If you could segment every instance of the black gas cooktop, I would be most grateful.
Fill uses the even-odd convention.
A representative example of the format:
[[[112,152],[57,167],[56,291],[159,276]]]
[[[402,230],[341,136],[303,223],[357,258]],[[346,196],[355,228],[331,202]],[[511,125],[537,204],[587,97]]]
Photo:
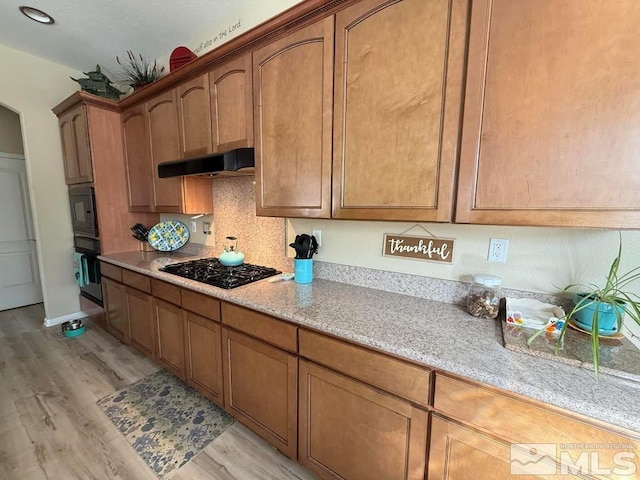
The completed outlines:
[[[230,267],[222,265],[217,258],[209,258],[173,264],[161,268],[160,271],[169,273],[193,280],[199,281],[214,286],[226,289],[232,289],[253,282],[279,274],[281,272],[273,268],[254,265],[245,263],[239,266],[234,267]]]

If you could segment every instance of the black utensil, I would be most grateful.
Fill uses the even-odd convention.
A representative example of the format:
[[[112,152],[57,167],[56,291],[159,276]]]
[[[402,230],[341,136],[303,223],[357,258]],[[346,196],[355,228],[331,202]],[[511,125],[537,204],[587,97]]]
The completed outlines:
[[[301,247],[302,255],[301,259],[302,258],[306,259],[310,258],[310,248],[311,240],[310,238],[307,234],[302,240],[302,249]]]
[[[312,256],[318,253],[318,243],[316,238],[312,234],[311,239],[310,252],[309,258],[310,258],[314,257]]]
[[[297,259],[305,258],[301,255],[303,254],[302,250],[302,246],[300,244],[293,242],[295,243],[290,243],[289,246],[295,249],[296,253],[295,259],[296,258]]]

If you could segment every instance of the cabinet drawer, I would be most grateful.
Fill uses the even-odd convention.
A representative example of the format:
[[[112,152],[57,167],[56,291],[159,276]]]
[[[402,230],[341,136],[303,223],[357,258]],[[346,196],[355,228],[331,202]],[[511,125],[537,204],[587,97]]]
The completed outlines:
[[[151,293],[151,281],[150,277],[134,272],[125,269],[122,272],[122,281],[127,285],[147,293]]]
[[[153,296],[157,297],[163,300],[176,305],[181,306],[181,301],[180,288],[174,285],[155,279],[151,279],[151,287]]]
[[[640,438],[632,439],[577,418],[573,418],[540,404],[523,400],[502,393],[440,374],[436,374],[434,408],[439,412],[447,416],[476,426],[509,442],[518,443],[548,443],[557,445],[559,452],[569,452],[572,458],[578,458],[584,450],[580,444],[616,444],[633,446],[635,448],[617,449],[598,449],[599,465],[605,468],[613,468],[613,455],[622,450],[635,452],[634,462],[640,467]],[[571,444],[575,444],[576,448],[571,448]]]
[[[189,290],[182,289],[181,293],[182,297],[182,304],[183,308],[208,318],[220,322],[220,301],[212,297],[194,292]]]
[[[421,405],[426,407],[429,403],[430,391],[430,371],[402,361],[316,333],[301,329],[299,333],[299,345],[300,355],[340,372]]]
[[[249,334],[272,344],[293,352],[297,352],[297,327],[263,314],[241,307],[223,302],[222,307],[222,323]]]
[[[118,282],[122,282],[122,270],[121,268],[105,262],[100,262],[100,269],[101,275],[112,279]]]

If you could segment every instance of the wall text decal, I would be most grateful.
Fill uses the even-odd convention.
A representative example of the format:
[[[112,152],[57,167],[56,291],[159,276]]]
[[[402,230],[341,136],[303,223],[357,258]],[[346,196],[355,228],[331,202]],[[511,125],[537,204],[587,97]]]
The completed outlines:
[[[192,50],[195,54],[200,55],[206,51],[211,49],[212,45],[226,39],[233,31],[234,35],[238,34],[241,29],[242,25],[242,20],[240,19],[232,25],[231,25],[221,30],[218,34],[211,38],[202,42]]]

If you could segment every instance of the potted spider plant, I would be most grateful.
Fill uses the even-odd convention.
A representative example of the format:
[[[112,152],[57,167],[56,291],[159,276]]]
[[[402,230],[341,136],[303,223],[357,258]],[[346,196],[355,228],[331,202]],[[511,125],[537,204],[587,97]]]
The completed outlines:
[[[561,329],[557,344],[556,351],[560,348],[569,321],[573,319],[577,326],[591,333],[591,339],[594,369],[597,378],[599,371],[599,344],[600,336],[604,337],[620,331],[626,315],[640,325],[640,296],[630,290],[631,285],[640,279],[640,265],[623,274],[619,274],[619,269],[622,253],[622,241],[620,236],[618,253],[611,265],[603,287],[593,284],[572,284],[565,287],[564,292],[578,288],[580,291],[574,295],[574,308],[564,317],[565,321]],[[528,346],[544,330],[540,330],[527,341]]]
[[[153,63],[145,58],[141,54],[135,55],[130,49],[127,53],[127,57],[121,60],[117,55],[116,60],[120,68],[120,72],[124,78],[122,82],[129,85],[135,90],[151,83],[161,78],[165,69],[164,66],[159,68],[155,59]]]

